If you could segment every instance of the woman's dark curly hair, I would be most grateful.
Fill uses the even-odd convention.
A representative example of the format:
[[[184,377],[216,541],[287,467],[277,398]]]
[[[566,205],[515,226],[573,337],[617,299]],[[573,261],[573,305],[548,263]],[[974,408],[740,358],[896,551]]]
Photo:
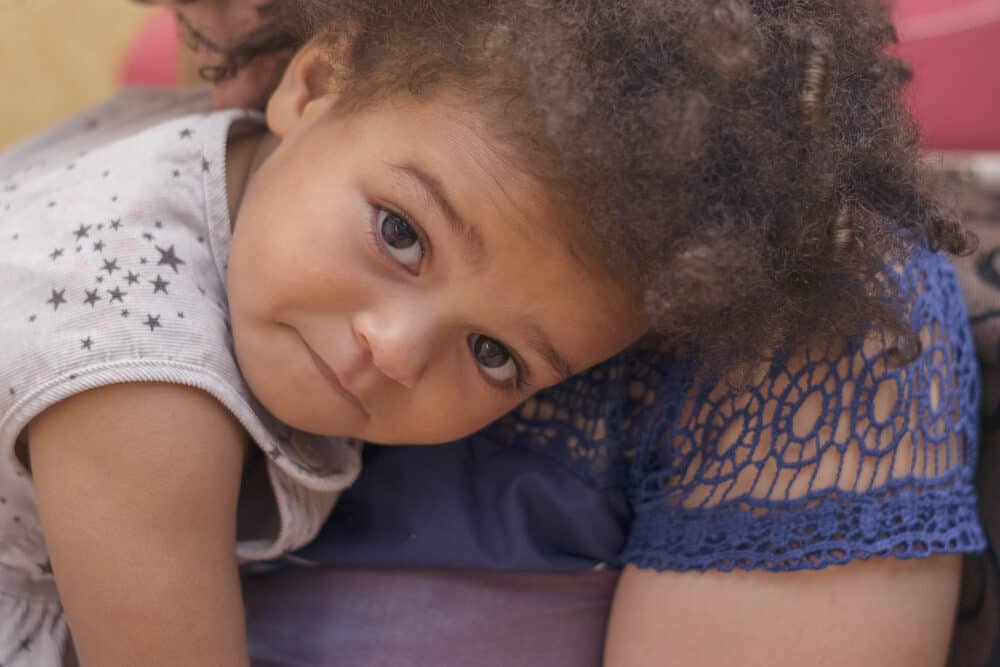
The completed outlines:
[[[790,342],[860,334],[874,324],[906,333],[906,314],[884,269],[921,245],[960,254],[971,250],[975,240],[939,208],[925,187],[919,162],[916,130],[900,97],[909,69],[887,51],[896,38],[885,5],[867,0],[285,0],[283,20],[298,37],[325,40],[336,55],[340,94],[355,108],[400,91],[426,96],[441,88],[456,89],[500,112],[497,137],[520,157],[520,164],[573,201],[573,219],[596,243],[615,272],[641,286],[654,331],[674,345],[720,363],[759,361]]]

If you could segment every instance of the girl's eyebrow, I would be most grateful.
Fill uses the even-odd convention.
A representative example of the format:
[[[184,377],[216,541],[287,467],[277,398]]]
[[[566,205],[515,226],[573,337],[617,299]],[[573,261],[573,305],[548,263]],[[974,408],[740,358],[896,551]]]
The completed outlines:
[[[528,325],[529,334],[527,338],[528,343],[551,367],[557,373],[560,382],[570,377],[575,374],[573,367],[563,358],[542,329],[533,322]]]
[[[476,227],[466,223],[448,197],[444,188],[438,179],[411,163],[389,164],[393,171],[406,177],[431,202],[441,211],[451,230],[463,241],[468,251],[470,262],[474,264],[480,264],[486,257],[485,247],[481,236]]]

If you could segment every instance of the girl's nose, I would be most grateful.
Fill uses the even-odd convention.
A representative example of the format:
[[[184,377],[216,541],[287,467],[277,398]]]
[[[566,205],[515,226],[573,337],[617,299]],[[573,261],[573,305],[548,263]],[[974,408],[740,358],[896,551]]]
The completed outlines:
[[[384,375],[407,388],[413,388],[426,370],[431,357],[431,340],[434,327],[433,316],[414,307],[404,307],[380,311],[374,310],[362,312],[355,316],[353,324],[354,332],[361,345],[367,348],[374,366]]]

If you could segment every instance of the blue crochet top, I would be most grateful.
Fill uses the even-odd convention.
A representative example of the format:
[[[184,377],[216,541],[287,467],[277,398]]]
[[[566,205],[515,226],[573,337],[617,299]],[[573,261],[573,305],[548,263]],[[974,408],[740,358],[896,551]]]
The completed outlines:
[[[842,346],[810,347],[761,372],[750,389],[735,390],[726,382],[695,382],[692,365],[641,345],[532,399],[511,414],[469,439],[439,447],[368,447],[362,479],[346,495],[317,541],[298,556],[319,563],[374,566],[435,566],[559,570],[630,564],[662,570],[747,569],[781,570],[812,569],[872,556],[923,557],[936,553],[977,551],[984,547],[972,482],[977,440],[978,368],[960,289],[949,262],[939,254],[922,251],[906,265],[892,269],[911,307],[910,318],[921,343],[917,358],[900,362],[885,352],[894,345],[880,331]]]

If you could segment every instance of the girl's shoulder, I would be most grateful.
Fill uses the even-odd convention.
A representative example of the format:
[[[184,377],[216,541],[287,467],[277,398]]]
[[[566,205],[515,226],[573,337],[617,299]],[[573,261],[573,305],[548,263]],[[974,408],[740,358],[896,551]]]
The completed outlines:
[[[27,173],[36,173],[51,164],[65,164],[86,153],[174,118],[188,114],[208,112],[211,103],[210,90],[203,86],[175,88],[127,88],[98,104],[80,112],[44,130],[0,151],[0,182],[19,181]]]
[[[226,145],[230,123],[246,116],[244,111],[176,116],[113,141],[103,141],[82,155],[59,147],[62,160],[17,173],[0,186],[0,309],[5,315],[0,338],[0,483],[8,478],[25,489],[30,480],[14,449],[19,435],[36,416],[65,399],[102,386],[135,382],[160,382],[199,388],[227,407],[273,463],[268,475],[285,513],[298,513],[292,530],[284,513],[280,540],[257,540],[242,552],[247,557],[271,557],[310,538],[336,494],[357,475],[359,453],[356,445],[292,431],[269,416],[248,391],[233,357],[224,278],[231,234],[225,192]],[[67,144],[77,146],[74,132],[87,132],[86,123],[67,133]]]

